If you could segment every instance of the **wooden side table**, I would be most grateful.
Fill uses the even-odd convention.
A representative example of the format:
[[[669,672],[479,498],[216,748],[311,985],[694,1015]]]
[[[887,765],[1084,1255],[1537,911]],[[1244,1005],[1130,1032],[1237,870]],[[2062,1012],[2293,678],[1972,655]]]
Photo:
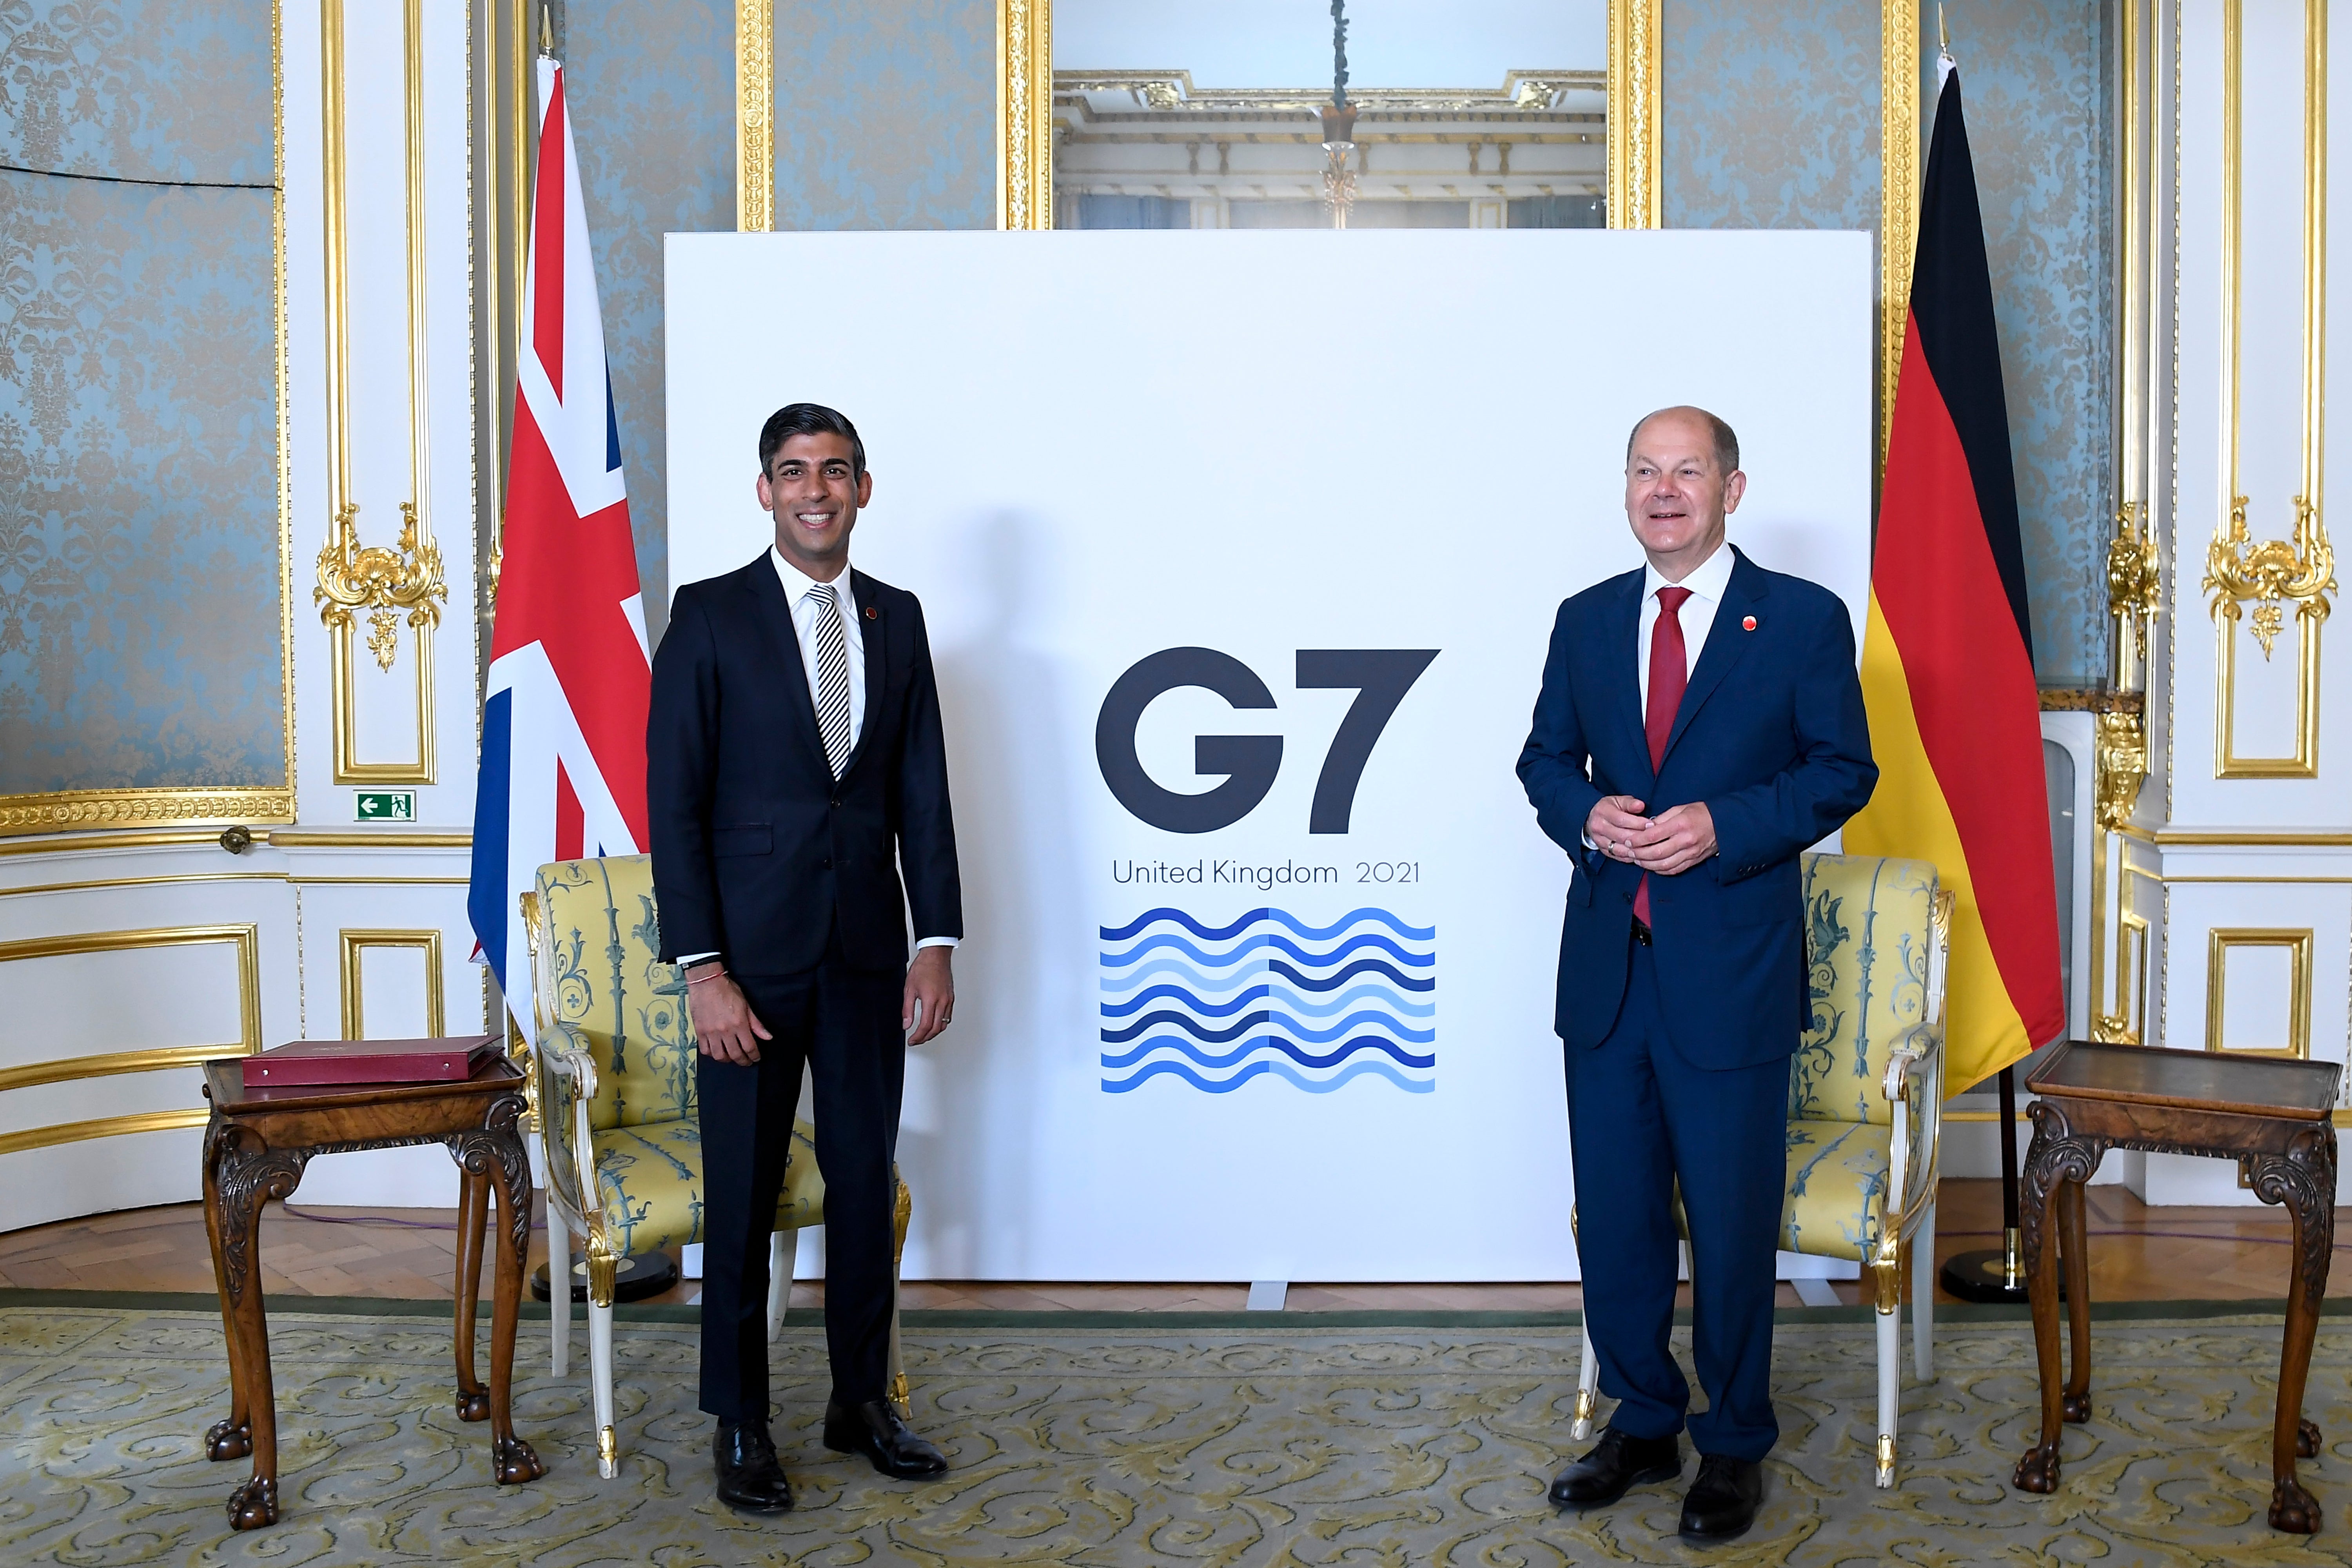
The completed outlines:
[[[274,1394],[257,1247],[259,1215],[268,1199],[291,1196],[310,1159],[326,1153],[444,1142],[463,1172],[456,1296],[457,1410],[462,1420],[491,1422],[493,1474],[499,1484],[525,1483],[545,1473],[541,1460],[512,1430],[509,1398],[514,1342],[530,1223],[530,1177],[520,1130],[524,1076],[504,1058],[491,1058],[467,1081],[416,1084],[246,1088],[239,1057],[205,1062],[205,1093],[212,1105],[205,1145],[204,1203],[226,1331],[232,1390],[232,1412],[206,1433],[207,1457],[216,1461],[253,1456],[253,1475],[236,1489],[227,1507],[235,1529],[249,1530],[275,1523],[278,1515]],[[475,1376],[474,1335],[488,1194],[495,1188],[503,1223],[498,1233],[488,1388]]]
[[[2296,1458],[2319,1452],[2320,1432],[2301,1416],[2302,1399],[2332,1255],[2337,1145],[2331,1117],[2342,1068],[2332,1063],[2069,1041],[2055,1047],[2027,1077],[2034,1130],[2021,1184],[2021,1237],[2027,1269],[2042,1400],[2042,1436],[2017,1464],[2012,1483],[2021,1489],[2047,1494],[2058,1485],[2062,1424],[2089,1419],[2089,1297],[2083,1188],[2110,1147],[2243,1160],[2262,1200],[2284,1205],[2294,1221],[2294,1254],[2273,1429],[2273,1490],[2268,1518],[2274,1530],[2310,1534],[2321,1527],[2321,1507],[2296,1479]],[[2052,1244],[2061,1237],[2074,1373],[2061,1384],[2057,1258]],[[2049,1224],[2055,1205],[2058,1237]]]

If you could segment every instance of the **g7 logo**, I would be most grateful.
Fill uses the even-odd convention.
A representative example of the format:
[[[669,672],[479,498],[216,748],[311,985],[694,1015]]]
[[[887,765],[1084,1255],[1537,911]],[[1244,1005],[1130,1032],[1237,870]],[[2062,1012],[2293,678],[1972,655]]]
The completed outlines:
[[[1135,750],[1138,723],[1149,703],[1168,691],[1192,685],[1213,691],[1235,709],[1275,709],[1275,697],[1255,672],[1231,655],[1200,647],[1164,649],[1138,661],[1113,684],[1099,712],[1096,739],[1098,764],[1108,787],[1127,810],[1150,826],[1179,833],[1206,833],[1234,825],[1261,803],[1276,782],[1285,743],[1276,735],[1196,735],[1194,770],[1204,775],[1225,774],[1225,782],[1202,794],[1181,794],[1160,787],[1145,771]],[[1297,652],[1296,684],[1298,689],[1356,689],[1360,693],[1335,734],[1315,789],[1308,828],[1311,834],[1346,834],[1358,785],[1377,741],[1403,698],[1440,650],[1321,649]]]

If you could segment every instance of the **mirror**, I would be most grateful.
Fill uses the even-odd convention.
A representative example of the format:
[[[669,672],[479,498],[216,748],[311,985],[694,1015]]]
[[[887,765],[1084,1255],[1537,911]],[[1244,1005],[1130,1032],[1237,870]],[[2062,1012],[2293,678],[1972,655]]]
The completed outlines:
[[[1607,0],[1055,0],[1052,14],[1055,228],[1604,227],[1607,139]]]

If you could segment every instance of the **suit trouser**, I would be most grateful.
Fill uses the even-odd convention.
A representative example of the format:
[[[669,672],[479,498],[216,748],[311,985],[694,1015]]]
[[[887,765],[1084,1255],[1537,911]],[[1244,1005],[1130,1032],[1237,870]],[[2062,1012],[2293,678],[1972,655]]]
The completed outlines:
[[[836,931],[817,970],[786,976],[736,975],[753,1012],[772,1036],[751,1067],[699,1057],[698,1087],[705,1179],[700,1408],[725,1420],[765,1422],[770,1411],[767,1350],[768,1255],[805,1062],[812,1078],[817,1165],[825,1181],[826,1327],[835,1398],[850,1406],[885,1397],[894,1287],[894,1166],[907,1048],[900,1030],[903,975],[851,969],[844,960]]]
[[[1668,1042],[1659,1002],[1660,979],[1652,947],[1636,943],[1620,1016],[1598,1047],[1565,1047],[1585,1320],[1598,1359],[1601,1392],[1619,1402],[1609,1425],[1633,1436],[1662,1437],[1683,1428],[1690,1388],[1669,1352],[1678,1263],[1671,1199],[1678,1178],[1692,1251],[1694,1361],[1710,1407],[1687,1420],[1694,1444],[1702,1454],[1758,1461],[1779,1436],[1769,1392],[1777,1243],[1784,1197],[1788,1060],[1717,1071],[1695,1068]]]

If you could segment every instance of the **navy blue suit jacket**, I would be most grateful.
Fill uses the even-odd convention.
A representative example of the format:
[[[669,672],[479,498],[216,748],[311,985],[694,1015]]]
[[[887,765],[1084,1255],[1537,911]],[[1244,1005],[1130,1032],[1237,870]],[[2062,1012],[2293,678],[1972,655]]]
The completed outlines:
[[[1757,1065],[1795,1050],[1808,1013],[1799,853],[1841,826],[1869,800],[1875,779],[1847,607],[1820,584],[1762,569],[1735,551],[1735,564],[1674,723],[1662,766],[1654,771],[1644,733],[1636,658],[1643,572],[1611,578],[1563,602],[1555,622],[1532,728],[1517,768],[1543,830],[1574,859],[1559,954],[1555,1029],[1570,1046],[1597,1047],[1616,1020],[1627,980],[1632,906],[1642,872],[1583,846],[1585,823],[1604,795],[1632,795],[1650,816],[1694,800],[1709,807],[1718,854],[1677,876],[1652,878],[1651,920],[1669,1039],[1686,1061],[1709,1070]]]
[[[909,911],[921,936],[962,936],[961,889],[938,693],[921,608],[915,595],[852,570],[853,594],[861,619],[866,694],[863,728],[842,778],[832,778],[786,595],[765,552],[742,569],[678,589],[667,633],[654,656],[647,747],[652,861],[664,961],[684,952],[718,952],[736,973],[782,975],[817,968],[835,925],[850,967],[882,972],[905,965]]]

